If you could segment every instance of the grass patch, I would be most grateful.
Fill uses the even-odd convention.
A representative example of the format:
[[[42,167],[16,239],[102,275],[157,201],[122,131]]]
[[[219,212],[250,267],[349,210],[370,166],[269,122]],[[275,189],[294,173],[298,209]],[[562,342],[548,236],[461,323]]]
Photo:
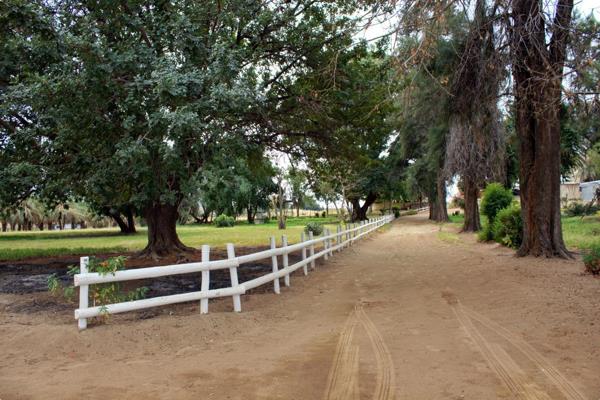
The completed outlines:
[[[132,235],[120,235],[118,229],[93,229],[58,231],[11,232],[0,234],[0,260],[15,260],[34,257],[50,257],[62,255],[91,255],[101,253],[135,251],[143,249],[147,243],[147,228],[139,227],[137,233]],[[287,230],[278,230],[276,220],[265,224],[252,225],[245,223],[239,223],[229,228],[220,228],[210,225],[188,225],[178,226],[177,230],[180,238],[186,245],[199,249],[203,244],[208,244],[212,247],[224,248],[227,243],[233,243],[237,246],[268,246],[270,236],[277,237],[279,243],[282,235],[287,235],[289,244],[298,242],[305,225],[312,221],[324,224],[334,232],[337,219],[333,217],[327,218],[302,217],[300,218],[287,218]]]
[[[450,223],[462,226],[464,223],[464,214],[462,213],[459,215],[449,215]]]
[[[583,218],[579,217],[563,217],[562,221],[563,237],[568,248],[581,250],[588,249],[594,246],[600,246],[600,217],[596,216],[588,216]]]
[[[460,241],[458,234],[451,232],[440,231],[438,232],[437,233],[437,238],[442,241],[451,244],[458,244]]]

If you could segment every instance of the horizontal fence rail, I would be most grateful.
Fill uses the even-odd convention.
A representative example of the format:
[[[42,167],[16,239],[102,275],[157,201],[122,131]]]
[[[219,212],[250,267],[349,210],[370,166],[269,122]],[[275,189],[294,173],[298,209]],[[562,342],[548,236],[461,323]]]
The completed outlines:
[[[310,268],[314,270],[316,260],[322,257],[326,260],[336,252],[351,245],[357,240],[361,238],[393,220],[393,215],[386,215],[358,223],[348,224],[344,231],[338,224],[335,234],[326,229],[322,236],[314,238],[310,231],[307,239],[303,232],[299,243],[288,245],[286,236],[282,236],[282,246],[277,248],[275,237],[270,237],[270,249],[236,257],[233,243],[227,244],[227,259],[210,261],[209,256],[210,249],[208,245],[202,246],[202,260],[198,262],[117,271],[106,275],[88,271],[89,257],[81,257],[80,262],[80,273],[74,276],[74,285],[79,287],[79,308],[75,310],[74,315],[80,330],[87,328],[87,319],[105,314],[114,314],[154,307],[200,300],[200,313],[208,313],[208,300],[212,298],[232,297],[234,312],[241,312],[241,296],[247,291],[271,282],[275,293],[280,294],[279,280],[283,277],[285,286],[290,286],[290,274],[302,267],[305,276]],[[89,285],[116,282],[154,278],[196,272],[201,272],[201,291],[157,297],[89,307]],[[242,283],[238,282],[237,270],[242,264],[271,258],[272,272]],[[210,290],[210,271],[228,269],[230,274],[231,287]],[[289,253],[301,251],[301,260],[289,266]],[[277,256],[282,256],[282,265],[280,270]],[[314,247],[321,244],[319,251]]]

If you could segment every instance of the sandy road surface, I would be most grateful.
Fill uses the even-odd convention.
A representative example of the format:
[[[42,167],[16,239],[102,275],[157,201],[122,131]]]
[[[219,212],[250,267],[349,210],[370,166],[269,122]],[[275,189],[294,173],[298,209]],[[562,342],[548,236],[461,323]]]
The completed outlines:
[[[421,215],[402,218],[383,232],[371,236],[322,264],[308,277],[292,275],[292,288],[282,288],[282,295],[266,294],[243,296],[241,314],[230,313],[231,300],[211,302],[211,314],[199,316],[197,303],[173,308],[172,313],[148,319],[130,316],[116,317],[107,324],[78,334],[71,310],[58,310],[53,316],[44,311],[30,316],[14,309],[23,298],[16,295],[0,295],[0,399],[314,399],[318,400],[467,399],[532,399],[600,400],[600,280],[581,274],[581,262],[513,258],[511,251],[497,246],[478,243],[470,236],[439,235],[440,226],[431,224]]]

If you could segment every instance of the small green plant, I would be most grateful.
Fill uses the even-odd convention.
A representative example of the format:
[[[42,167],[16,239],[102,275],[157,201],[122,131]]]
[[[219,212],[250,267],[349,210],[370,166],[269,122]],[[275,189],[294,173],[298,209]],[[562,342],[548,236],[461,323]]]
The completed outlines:
[[[595,245],[585,252],[583,256],[583,260],[585,267],[586,272],[595,275],[600,275],[600,245]]]
[[[217,216],[214,221],[214,225],[217,227],[233,227],[235,224],[235,218],[228,216],[224,214],[220,214],[222,215]]]
[[[310,222],[305,226],[304,230],[306,234],[307,233],[312,232],[314,236],[318,236],[322,234],[323,230],[323,226],[318,222]]]
[[[149,289],[146,287],[141,287],[125,292],[119,282],[112,282],[108,283],[89,285],[89,295],[92,302],[92,306],[100,306],[103,313],[107,313],[106,305],[126,301],[132,301],[145,298]],[[115,273],[117,271],[124,269],[126,257],[120,256],[107,259],[103,261],[93,257],[89,259],[88,266],[88,271],[97,273],[102,276]],[[62,294],[64,298],[71,301],[75,293],[75,287],[70,285],[63,288],[56,274],[53,274],[48,277],[48,290],[54,295]],[[72,276],[80,272],[79,266],[71,266],[68,270],[67,275]]]
[[[392,210],[395,218],[399,218],[400,216],[400,208],[396,206],[392,207]]]
[[[47,279],[47,284],[48,290],[53,296],[57,296],[61,295],[67,300],[71,302],[74,296],[75,290],[74,286],[70,285],[63,287],[63,286],[57,274],[53,272]],[[71,277],[80,271],[78,267],[69,267],[67,274]]]
[[[522,228],[523,226],[520,207],[513,205],[501,210],[497,214],[492,227],[493,237],[497,242],[512,248],[517,248],[521,245],[522,239]]]
[[[47,283],[48,291],[53,295],[57,295],[62,288],[61,282],[60,281],[56,273],[52,273],[47,279]]]
[[[321,213],[321,217],[323,218],[326,218],[327,214],[326,211],[324,211]]]

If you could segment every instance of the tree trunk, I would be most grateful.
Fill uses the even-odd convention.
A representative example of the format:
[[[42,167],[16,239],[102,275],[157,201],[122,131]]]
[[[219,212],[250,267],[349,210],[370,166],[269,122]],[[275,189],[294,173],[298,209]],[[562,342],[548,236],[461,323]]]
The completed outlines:
[[[128,234],[129,227],[128,226],[122,217],[120,213],[116,212],[115,213],[111,213],[110,216],[116,223],[120,229],[121,233],[124,234]]]
[[[516,129],[519,140],[519,149],[521,214],[523,221],[523,240],[517,254],[522,257],[527,255],[566,258],[571,257],[563,241],[560,214],[560,128],[559,113],[561,98],[561,87],[563,68],[573,5],[573,0],[558,0],[549,45],[545,42],[549,35],[546,30],[540,3],[536,0],[513,0],[514,27],[512,32],[513,74],[515,85]]]
[[[120,230],[122,234],[132,234],[136,233],[135,221],[133,211],[130,207],[127,207],[124,214],[126,219],[126,221],[120,211],[113,209],[108,210],[107,213],[116,223]]]
[[[362,221],[368,219],[367,212],[370,206],[374,203],[377,198],[376,194],[372,192],[369,192],[365,200],[364,204],[360,207],[360,202],[358,198],[354,198],[350,200],[352,205],[352,221]]]
[[[148,228],[148,243],[145,249],[140,252],[141,256],[150,256],[154,258],[162,257],[174,254],[179,254],[193,251],[194,249],[186,246],[179,240],[176,230],[176,225],[178,218],[178,207],[174,205],[155,204],[146,208],[144,214]]]
[[[447,197],[446,183],[444,179],[440,177],[438,177],[436,185],[436,193],[437,199],[436,203],[437,207],[437,213],[435,221],[438,222],[448,222],[449,220],[447,210],[446,195]]]
[[[432,221],[436,221],[437,217],[438,208],[436,200],[430,199],[429,204],[429,215],[428,219]]]
[[[254,224],[255,222],[255,215],[253,212],[252,207],[248,207],[247,210],[247,220],[249,224]]]
[[[283,182],[279,181],[278,190],[278,206],[279,210],[278,221],[278,229],[281,230],[285,230],[286,228],[286,217],[284,213],[284,207],[285,203],[284,194],[282,183]]]
[[[463,231],[468,232],[478,232],[481,228],[478,204],[478,200],[479,188],[472,179],[465,178],[464,183],[464,191],[465,209]]]
[[[131,234],[135,234],[136,232],[135,220],[133,210],[132,208],[128,206],[125,211],[125,215],[127,219],[128,230],[127,233]]]
[[[8,225],[6,221],[2,221],[2,232],[7,232],[7,227]]]

